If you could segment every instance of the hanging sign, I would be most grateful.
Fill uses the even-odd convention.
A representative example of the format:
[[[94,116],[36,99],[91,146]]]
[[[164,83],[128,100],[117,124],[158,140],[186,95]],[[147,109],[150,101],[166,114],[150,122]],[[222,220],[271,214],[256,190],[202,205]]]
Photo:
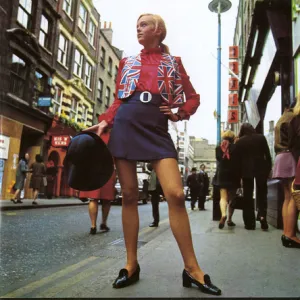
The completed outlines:
[[[230,78],[229,79],[229,90],[232,91],[238,91],[239,87],[239,83],[237,78],[232,77]]]
[[[238,109],[232,109],[228,110],[228,123],[238,123],[239,113]]]
[[[239,106],[238,99],[238,94],[236,93],[232,93],[228,95],[228,106],[233,106],[231,107]]]
[[[70,141],[70,136],[64,135],[60,135],[62,136],[52,136],[52,138],[51,143],[53,147],[67,147],[69,145]]]
[[[230,46],[229,49],[229,59],[238,59],[239,57],[239,50],[238,46]]]

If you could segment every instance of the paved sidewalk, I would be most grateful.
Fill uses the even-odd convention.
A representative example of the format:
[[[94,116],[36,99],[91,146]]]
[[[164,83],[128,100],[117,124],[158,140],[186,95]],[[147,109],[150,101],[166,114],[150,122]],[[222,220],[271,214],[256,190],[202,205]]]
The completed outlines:
[[[212,221],[212,200],[206,204],[207,211],[191,211],[189,215],[191,224],[193,241],[197,257],[203,270],[211,276],[213,282],[222,289],[222,297],[300,297],[300,249],[289,249],[282,246],[280,238],[281,231],[271,226],[268,232],[263,232],[258,221],[256,231],[248,231],[244,229],[241,210],[236,210],[233,220],[238,225],[234,228],[226,227],[222,230],[218,230],[218,222]],[[170,228],[139,249],[139,261],[141,268],[141,274],[139,282],[129,287],[121,289],[113,289],[111,284],[118,274],[119,269],[124,268],[125,258],[119,260],[102,270],[92,277],[82,281],[78,284],[64,290],[53,297],[86,297],[90,298],[99,297],[107,298],[122,297],[138,298],[143,297],[177,297],[181,298],[204,297],[214,297],[202,293],[196,287],[190,288],[183,288],[181,276],[183,268],[183,262]]]
[[[38,205],[33,205],[32,203],[32,199],[23,199],[22,202],[24,203],[20,203],[14,204],[12,201],[8,200],[0,200],[0,209],[1,211],[12,210],[27,209],[46,208],[50,207],[67,206],[87,205],[89,203],[87,202],[83,202],[77,198],[54,198],[50,199],[40,198],[42,199],[37,199],[37,201]]]

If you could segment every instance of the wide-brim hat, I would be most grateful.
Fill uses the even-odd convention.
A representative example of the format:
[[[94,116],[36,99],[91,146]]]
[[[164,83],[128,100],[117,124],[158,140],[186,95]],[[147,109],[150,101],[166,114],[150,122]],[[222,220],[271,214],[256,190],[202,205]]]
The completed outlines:
[[[114,168],[113,158],[108,148],[102,139],[97,134],[90,132],[81,132],[73,137],[70,142],[64,162],[64,166],[68,169],[68,184],[71,188],[82,191],[91,191],[100,188],[106,184],[112,175]]]

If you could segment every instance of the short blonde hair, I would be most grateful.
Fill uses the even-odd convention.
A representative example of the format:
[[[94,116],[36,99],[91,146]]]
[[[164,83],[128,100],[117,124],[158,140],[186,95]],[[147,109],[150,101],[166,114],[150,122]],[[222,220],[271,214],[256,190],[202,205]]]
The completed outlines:
[[[235,134],[234,132],[230,130],[225,130],[227,131],[223,131],[221,135],[222,139],[226,139],[225,138],[229,139],[233,139],[235,138]]]
[[[158,14],[144,13],[146,14],[141,14],[138,19],[138,20],[144,16],[148,16],[152,18],[155,27],[155,31],[158,29],[160,29],[162,33],[161,32],[160,40],[160,44],[163,48],[162,51],[166,53],[170,54],[169,47],[166,45],[162,43],[166,36],[167,32],[166,26],[164,21],[161,16],[157,15]]]
[[[294,115],[299,115],[300,113],[300,93],[299,91],[297,98],[296,104],[294,108],[293,107],[293,111]]]

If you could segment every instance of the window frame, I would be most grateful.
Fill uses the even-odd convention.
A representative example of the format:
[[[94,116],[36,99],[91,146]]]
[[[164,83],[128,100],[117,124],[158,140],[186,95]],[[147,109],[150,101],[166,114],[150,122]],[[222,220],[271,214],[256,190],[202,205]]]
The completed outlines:
[[[88,11],[86,7],[84,6],[82,2],[81,2],[79,7],[78,22],[78,27],[85,33],[86,33],[87,27]],[[85,20],[82,19],[81,12],[81,7],[84,8],[85,12],[85,16],[84,14]],[[81,27],[84,26],[84,29]]]
[[[87,61],[86,60],[85,67],[85,72],[84,79],[85,85],[89,88],[91,88],[92,74],[92,65]],[[91,73],[87,74],[87,70],[91,71],[89,72]]]
[[[88,40],[91,45],[94,46],[95,42],[95,35],[96,29],[96,25],[93,21],[92,18],[89,23],[88,36]],[[92,33],[91,30],[91,24],[93,25],[92,29],[93,27]]]
[[[60,114],[61,112],[62,102],[64,91],[60,86],[56,85],[55,84],[54,90],[55,88],[54,98],[53,96],[52,103],[53,103],[52,107],[52,111],[55,116],[56,112],[54,112],[54,107],[58,107],[57,113]],[[58,90],[60,90],[60,97],[59,102],[57,99]]]
[[[74,61],[73,73],[79,77],[82,78],[83,68],[83,53],[79,51],[81,50],[77,49],[79,48],[75,48]],[[77,64],[79,63],[76,61],[76,51],[80,54],[80,58],[81,64]],[[76,65],[80,67],[80,75],[76,72],[75,71],[75,67]]]
[[[105,91],[106,105],[108,108],[110,103],[111,92],[110,88],[107,86]]]
[[[60,33],[59,38],[58,48],[57,57],[57,61],[59,61],[62,65],[67,66],[67,61],[69,46],[69,41],[64,34]],[[61,37],[64,38],[65,43],[64,44],[64,48],[67,48],[63,50],[60,47],[60,39]],[[59,58],[59,55],[60,51],[62,53],[61,56],[64,59],[60,60]]]
[[[49,40],[50,32],[50,23],[49,18],[46,14],[42,13],[41,18],[40,28],[39,35],[39,44],[43,47],[47,49],[49,49],[50,43],[49,44],[50,38]],[[47,22],[47,32],[45,32],[45,31],[42,27],[43,21],[43,17]],[[42,44],[40,40],[41,38],[41,34],[44,34],[45,38],[44,39],[44,44]]]
[[[33,1],[31,0],[20,0],[18,4],[17,21],[20,24],[25,28],[29,30],[31,30],[32,22],[33,4]],[[24,23],[24,14],[28,15],[27,16],[27,23],[25,27]],[[29,12],[27,9],[27,2],[30,2],[31,8],[30,6],[31,11]],[[21,8],[23,15],[22,13],[21,20],[19,19],[20,13],[19,15]],[[25,5],[26,7],[23,6],[23,3],[20,2],[25,2]]]
[[[102,103],[103,99],[102,101],[103,97],[103,80],[100,78],[99,77],[97,84],[97,100],[101,102]],[[99,89],[99,88],[101,84],[101,89]]]
[[[71,17],[72,13],[72,8],[73,0],[63,0],[63,6],[62,8],[65,13],[69,16]],[[66,6],[65,4],[66,2]],[[69,9],[66,9],[67,8]]]
[[[110,76],[112,76],[113,62],[112,58],[110,57],[109,56],[108,63],[108,72]]]
[[[84,126],[85,125],[87,124],[88,111],[89,107],[88,106],[83,104],[82,107],[81,124],[82,122]]]
[[[77,122],[78,116],[78,110],[79,100],[75,97],[73,96],[71,99],[70,114],[70,118],[71,122],[73,118],[72,117],[73,112],[74,114],[74,118],[75,122]],[[74,111],[73,109],[73,105],[72,107],[73,102],[74,100],[76,104],[74,105],[76,106]]]
[[[100,54],[100,63],[101,63],[104,68],[105,66],[106,51],[104,48],[104,47],[101,47]]]
[[[25,67],[25,73],[23,77],[18,73],[13,70],[11,66],[10,71],[10,77],[15,77],[12,82],[11,80],[10,88],[10,92],[11,92],[15,95],[21,98],[23,98],[25,91],[27,75],[28,75],[28,65],[26,61],[24,59],[14,52],[12,52],[11,60],[11,64],[13,64],[13,56],[17,57],[18,59],[19,60],[23,62]],[[15,82],[20,83],[18,82],[23,82],[22,92],[18,94],[14,91]],[[18,91],[21,91],[19,90],[21,89],[17,88]],[[14,82],[14,86],[13,84]]]

